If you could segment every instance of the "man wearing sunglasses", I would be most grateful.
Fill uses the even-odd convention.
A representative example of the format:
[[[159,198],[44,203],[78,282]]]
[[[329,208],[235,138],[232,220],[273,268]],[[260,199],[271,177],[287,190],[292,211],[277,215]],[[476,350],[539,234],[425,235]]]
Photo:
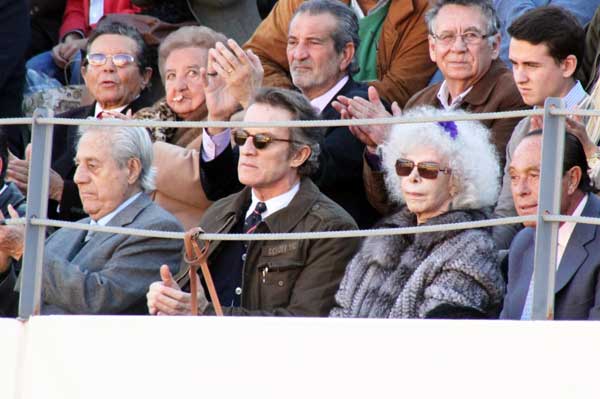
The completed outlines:
[[[340,114],[330,105],[339,94],[349,97],[367,97],[366,85],[355,82],[350,75],[357,69],[358,27],[357,18],[351,8],[339,1],[316,0],[304,2],[295,12],[288,29],[287,59],[294,85],[309,99],[311,104],[320,114],[320,119],[340,119]],[[378,215],[368,202],[363,188],[362,171],[362,153],[365,146],[352,135],[347,127],[328,127],[321,143],[320,166],[311,177],[322,192],[344,208],[356,221],[360,228],[371,227]],[[221,162],[222,158],[234,160],[238,153],[231,154],[229,130],[217,129],[209,130],[203,135],[202,144],[201,175],[203,188],[208,199],[215,200],[242,189],[235,175],[235,161]],[[221,46],[214,60],[222,74],[233,74],[243,65],[243,61],[233,52]],[[214,102],[207,100],[209,120],[229,120],[231,112],[225,113],[213,106]],[[222,168],[216,169],[206,165],[215,162]],[[219,170],[214,174],[209,174],[207,170]]]
[[[203,216],[199,226],[208,232],[231,233],[284,233],[356,229],[356,225],[350,216],[340,207],[321,193],[314,183],[308,177],[318,166],[318,152],[322,128],[281,128],[250,128],[234,131],[233,136],[240,149],[238,176],[245,188],[240,192],[215,202]],[[329,239],[325,240],[228,241],[224,242],[212,242],[209,249],[208,262],[219,299],[226,315],[327,316],[334,303],[334,296],[347,264],[357,248],[357,239]],[[261,122],[304,120],[313,120],[316,116],[308,101],[300,94],[283,89],[261,89],[245,114],[244,121]],[[165,265],[161,272],[162,281],[151,284],[147,297],[150,314],[163,315],[190,314],[190,294],[181,290],[188,287],[188,268],[184,267],[174,278]],[[214,307],[208,302],[199,283],[199,314],[214,314]]]
[[[117,23],[99,24],[89,38],[87,46],[87,55],[81,68],[86,87],[95,102],[88,106],[83,106],[57,116],[65,118],[111,117],[111,114],[134,112],[151,104],[151,100],[144,92],[144,88],[148,85],[152,72],[149,66],[149,49],[138,32],[134,28]],[[65,220],[77,220],[85,216],[77,188],[73,180],[76,167],[73,161],[77,139],[78,126],[55,125],[54,129],[50,177],[48,214],[51,218]],[[16,183],[22,191],[27,192],[29,159],[11,161],[7,176]]]

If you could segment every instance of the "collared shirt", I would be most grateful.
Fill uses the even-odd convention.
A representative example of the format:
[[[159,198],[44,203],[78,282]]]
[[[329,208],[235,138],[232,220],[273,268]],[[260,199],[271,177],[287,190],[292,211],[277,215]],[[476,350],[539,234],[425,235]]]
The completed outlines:
[[[448,111],[455,110],[459,108],[464,100],[467,94],[472,90],[473,86],[470,87],[460,94],[449,103],[450,93],[447,84],[446,80],[444,80],[441,85],[439,90],[437,94],[437,97],[444,109]]]
[[[110,110],[106,110],[102,108],[100,104],[97,101],[95,105],[95,110],[94,115],[96,118],[100,115],[99,114],[105,111],[107,111],[115,113],[120,113],[129,105],[125,105],[121,107],[115,108]]]
[[[564,101],[566,109],[573,109],[577,107],[589,96],[579,81],[577,80],[573,87],[569,91],[562,99]],[[542,108],[538,106],[535,106],[532,108],[537,109]]]
[[[341,79],[330,89],[326,92],[320,96],[310,100],[310,103],[319,113],[322,112],[344,86],[348,81],[349,77],[346,75]]]
[[[560,227],[558,233],[558,239],[557,258],[556,267],[558,268],[567,245],[572,234],[576,226],[576,223],[570,222],[564,222]],[[587,203],[589,195],[585,195],[579,203],[574,211],[571,216],[577,217],[581,215],[585,206]]]
[[[263,220],[272,214],[286,207],[287,207],[299,190],[300,186],[300,182],[297,182],[291,189],[286,192],[282,194],[265,201],[264,202],[266,206],[266,211],[261,214]],[[252,200],[251,204],[246,213],[246,218],[251,214],[256,207],[257,203],[260,202],[255,193],[253,188],[252,193]]]
[[[97,23],[104,14],[104,0],[90,0],[89,21],[89,25],[93,25]]]
[[[357,0],[351,0],[350,6],[351,6],[356,15],[359,20],[365,17],[365,15]],[[375,12],[379,9],[387,4],[390,0],[379,0],[375,6],[368,11],[367,15]]]
[[[108,214],[104,216],[97,221],[90,219],[90,225],[94,225],[105,226],[121,211],[129,205],[142,194],[138,192],[119,205],[115,210]]]
[[[228,128],[217,134],[213,135],[208,134],[207,130],[203,128],[202,131],[202,155],[202,161],[209,162],[213,160],[225,150],[231,141],[231,129]]]
[[[576,81],[575,85],[571,89],[566,96],[562,98],[565,103],[565,108],[572,109],[578,106],[583,100],[587,98],[588,95],[582,85],[580,81]]]

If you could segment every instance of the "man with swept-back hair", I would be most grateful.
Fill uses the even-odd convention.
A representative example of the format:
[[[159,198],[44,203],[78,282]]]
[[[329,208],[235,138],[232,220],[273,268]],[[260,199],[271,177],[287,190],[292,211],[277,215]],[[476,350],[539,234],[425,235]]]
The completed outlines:
[[[597,248],[600,244],[600,228],[594,225],[567,222],[561,223],[558,233],[557,261],[556,266],[554,319],[573,320],[600,320],[600,252]],[[511,244],[508,260],[508,284],[501,318],[510,319],[531,319],[533,292],[533,269],[536,222],[529,222],[515,237]],[[572,134],[567,132],[565,139],[560,213],[564,215],[593,217],[597,219],[600,215],[600,200],[595,194],[587,173],[588,165],[582,143]],[[519,216],[536,214],[538,209],[539,184],[541,159],[542,131],[537,129],[527,134],[516,147],[508,169],[515,206]]]
[[[356,229],[356,224],[343,209],[321,193],[308,176],[318,167],[318,151],[323,129],[316,127],[277,128],[250,128],[235,130],[232,137],[241,150],[237,168],[240,181],[246,187],[241,191],[215,202],[204,214],[199,226],[207,232],[234,233],[284,233]],[[226,315],[285,316],[327,316],[334,303],[334,296],[347,264],[357,247],[357,239],[335,239],[319,240],[288,240],[236,242],[230,241],[210,243],[208,262],[219,299]],[[308,101],[300,94],[284,89],[265,88],[259,91],[244,116],[245,121],[266,124],[275,121],[312,120],[317,116]],[[147,296],[150,314],[177,315],[191,313],[191,296],[188,292],[188,268],[183,268],[179,275],[173,276],[166,265],[161,270],[161,279],[150,286]],[[209,303],[200,284],[198,314],[215,314],[214,305]]]
[[[167,263],[178,267],[181,256],[181,240],[133,236],[62,228],[46,240],[43,264],[41,313],[46,314],[146,314],[144,296],[148,284],[159,277],[159,266]],[[83,207],[89,217],[79,222],[93,225],[121,227],[152,230],[181,231],[181,226],[174,217],[152,202],[147,193],[154,189],[154,171],[152,167],[152,145],[146,130],[142,128],[120,127],[91,127],[83,130],[77,146],[75,181],[78,187]],[[0,226],[0,315],[11,316],[16,315],[18,294],[14,289],[18,289],[15,262],[21,258],[24,248],[24,227],[16,225]]]
[[[426,86],[436,67],[429,59],[427,48],[427,30],[423,18],[428,6],[428,0],[332,0],[340,5],[346,4],[358,19],[359,28],[358,35],[361,41],[357,59],[361,70],[352,76],[358,81],[365,82],[377,89],[388,102],[397,101],[402,107],[415,92]],[[290,87],[293,80],[292,65],[286,59],[285,53],[288,30],[300,7],[304,7],[311,1],[297,0],[279,0],[268,16],[258,27],[253,35],[244,47],[253,51],[260,58],[265,70],[265,86]]]
[[[359,25],[356,15],[350,7],[337,0],[311,0],[303,3],[295,10],[287,31],[287,61],[294,86],[310,100],[310,104],[320,113],[319,119],[340,119],[340,114],[331,106],[333,101],[338,95],[367,98],[367,86],[354,81],[351,74],[358,69],[357,54],[359,50]],[[369,205],[363,188],[362,171],[362,154],[365,146],[352,135],[347,126],[329,127],[321,143],[320,167],[310,176],[321,191],[348,211],[362,229],[372,226],[377,217],[375,210]],[[228,163],[230,169],[220,169],[218,174],[208,175],[206,163],[218,162],[230,153],[230,131],[226,129],[207,129],[202,140],[202,184],[208,199],[215,201],[241,188],[235,176],[235,162]],[[208,101],[208,120],[229,120],[232,111],[223,111],[211,106],[217,101]],[[228,75],[243,62],[239,61],[221,65]],[[236,55],[224,48],[218,49],[223,55],[223,60],[232,58]]]

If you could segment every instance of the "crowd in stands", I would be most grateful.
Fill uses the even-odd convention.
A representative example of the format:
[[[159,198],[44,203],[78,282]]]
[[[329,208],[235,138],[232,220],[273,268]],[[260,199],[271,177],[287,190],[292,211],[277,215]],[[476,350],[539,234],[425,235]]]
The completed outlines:
[[[76,85],[84,94],[78,105],[58,115],[65,118],[172,121],[239,121],[260,123],[392,117],[434,117],[543,108],[547,97],[562,98],[567,109],[599,109],[600,1],[410,0],[176,0],[167,3],[153,0],[67,0],[47,2],[0,0],[0,20],[6,31],[0,53],[0,117],[19,116],[30,74],[61,85]],[[47,211],[50,218],[89,224],[182,232],[199,226],[204,232],[237,234],[317,232],[440,225],[538,213],[543,117],[335,127],[149,128],[55,125],[53,137]],[[41,314],[92,314],[213,315],[222,311],[226,315],[482,319],[532,319],[536,222],[514,225],[386,236],[308,240],[223,241],[210,243],[207,256],[211,280],[192,272],[181,241],[61,228],[48,235],[43,258]],[[600,319],[600,233],[597,226],[564,222],[559,226],[554,315],[555,319]],[[600,124],[596,118],[566,117],[560,214],[600,218]],[[0,132],[0,209],[5,219],[25,215],[31,153],[26,128],[2,125]],[[25,231],[22,225],[3,223],[0,227],[0,316],[16,316]],[[220,304],[211,301],[213,283]]]

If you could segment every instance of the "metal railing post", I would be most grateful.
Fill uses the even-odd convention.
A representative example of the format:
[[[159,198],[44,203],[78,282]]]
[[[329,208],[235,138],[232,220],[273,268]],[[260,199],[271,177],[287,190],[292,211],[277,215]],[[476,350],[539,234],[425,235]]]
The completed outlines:
[[[537,222],[535,238],[533,301],[532,320],[552,320],[554,316],[554,295],[557,254],[557,245],[559,222],[548,222],[543,220],[543,214],[560,214],[560,201],[565,135],[565,116],[554,116],[550,114],[551,108],[564,108],[564,100],[556,98],[548,98],[544,105],[544,119],[542,141],[542,152],[538,204]]]
[[[32,149],[29,173],[28,184],[25,243],[21,275],[19,310],[19,318],[26,319],[33,315],[38,315],[40,311],[42,272],[42,267],[45,239],[46,226],[40,226],[29,224],[30,218],[47,218],[47,211],[49,176],[52,143],[53,125],[38,125],[36,118],[54,116],[51,110],[37,108],[34,113],[32,127]]]

